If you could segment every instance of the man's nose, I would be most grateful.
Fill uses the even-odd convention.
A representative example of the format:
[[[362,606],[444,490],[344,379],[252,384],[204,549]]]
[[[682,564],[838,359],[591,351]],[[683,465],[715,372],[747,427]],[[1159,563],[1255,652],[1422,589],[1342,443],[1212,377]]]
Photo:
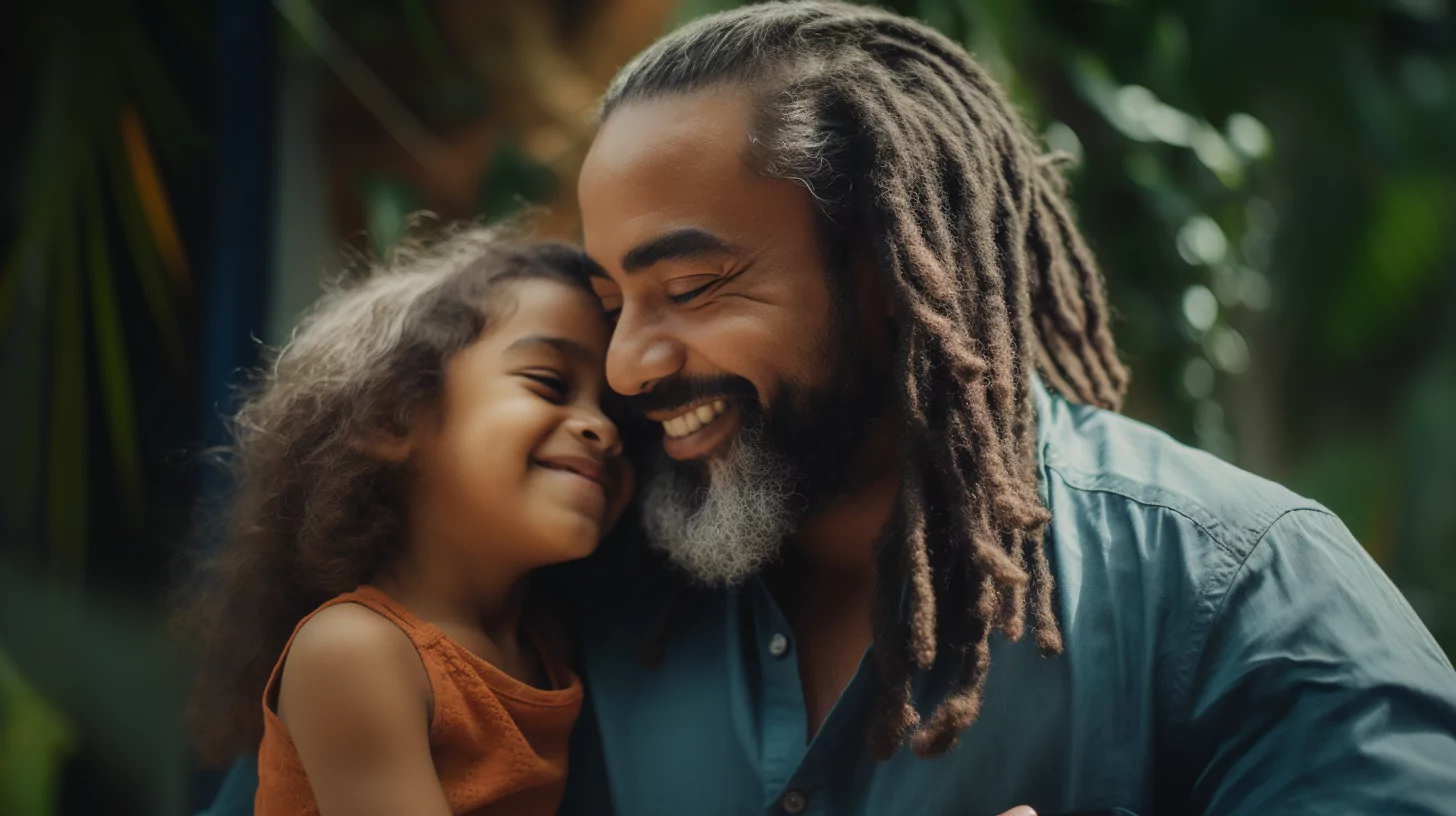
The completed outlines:
[[[624,306],[611,339],[606,360],[606,371],[608,383],[612,389],[620,394],[631,396],[650,391],[658,381],[678,373],[683,367],[686,355],[683,345],[663,329],[660,323]]]

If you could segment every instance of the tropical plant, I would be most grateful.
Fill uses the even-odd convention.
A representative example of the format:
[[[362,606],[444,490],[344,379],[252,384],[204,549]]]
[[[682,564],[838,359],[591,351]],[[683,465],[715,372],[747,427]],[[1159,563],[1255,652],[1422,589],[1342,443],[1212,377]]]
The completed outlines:
[[[88,498],[98,448],[111,460],[112,477],[103,481],[118,494],[125,517],[134,524],[142,514],[144,495],[133,372],[138,362],[129,352],[128,335],[143,331],[159,338],[167,367],[180,379],[186,364],[184,309],[192,286],[188,262],[163,179],[164,172],[183,173],[201,145],[201,132],[135,3],[71,0],[53,3],[31,2],[23,8],[12,46],[24,56],[22,70],[11,74],[29,81],[17,94],[35,107],[19,160],[16,224],[0,268],[0,335],[6,339],[6,384],[11,402],[5,427],[8,475],[5,539],[12,549],[43,545],[55,576],[76,583],[83,577],[92,502]],[[182,40],[201,45],[200,21],[189,3],[169,3],[170,21]],[[107,445],[92,446],[93,405],[98,405]],[[124,319],[123,301],[140,296],[146,312]]]

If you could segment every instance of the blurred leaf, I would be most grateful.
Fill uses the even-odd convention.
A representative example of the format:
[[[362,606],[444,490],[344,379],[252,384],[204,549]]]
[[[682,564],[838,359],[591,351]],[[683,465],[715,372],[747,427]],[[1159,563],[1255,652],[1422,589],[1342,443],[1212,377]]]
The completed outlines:
[[[951,36],[959,38],[962,27],[959,22],[958,5],[957,0],[919,0],[916,16],[938,30]]]
[[[362,196],[369,237],[376,252],[382,255],[403,237],[407,218],[419,208],[418,195],[410,186],[397,180],[381,176],[370,176],[362,182]]]
[[[480,207],[482,218],[489,223],[509,216],[523,206],[545,201],[557,185],[556,175],[551,167],[533,159],[524,151],[519,141],[513,135],[501,139],[480,183]]]
[[[161,622],[150,612],[94,590],[81,597],[0,555],[0,643],[27,680],[45,691],[47,703],[63,714],[91,757],[109,772],[121,801],[107,803],[106,813],[143,813],[158,816],[181,816],[185,811],[186,740],[181,717],[182,672]]]
[[[1401,411],[1400,471],[1405,477],[1399,505],[1400,545],[1391,567],[1391,574],[1449,653],[1456,653],[1456,595],[1451,584],[1456,575],[1456,481],[1456,387],[1456,332],[1452,332],[1430,365],[1416,379]]]
[[[165,156],[181,159],[205,144],[202,131],[180,94],[157,50],[136,14],[123,12],[117,15],[117,30],[111,34],[120,52],[117,56],[123,69],[127,72],[128,88],[123,91],[128,96],[112,101],[116,107],[134,103],[153,129],[166,144]]]
[[[69,724],[25,679],[4,652],[0,650],[0,812],[12,816],[49,816],[58,812],[61,772],[65,758],[75,749],[76,738]]]
[[[745,4],[736,0],[679,0],[674,13],[669,23],[668,29],[675,28],[685,23],[703,16],[738,7]]]
[[[142,503],[142,479],[135,413],[135,398],[115,288],[114,275],[107,246],[102,205],[96,182],[93,178],[86,189],[85,242],[89,259],[89,283],[95,351],[113,461],[124,510],[133,526],[139,523]]]
[[[449,56],[449,51],[441,37],[433,15],[424,0],[400,0],[401,11],[415,48],[426,58],[435,69],[443,74],[450,73],[452,69]]]
[[[109,174],[113,202],[129,247],[132,264],[155,327],[161,339],[164,352],[175,371],[181,372],[185,367],[182,333],[171,290],[161,266],[156,245],[152,242],[142,214],[140,200],[131,178],[119,139],[105,139],[106,155],[105,164]]]
[[[174,217],[140,118],[134,109],[126,108],[121,113],[119,125],[128,165],[142,209],[151,232],[152,241],[157,248],[167,270],[180,287],[190,283],[190,272]]]
[[[1391,535],[1384,512],[1391,500],[1392,482],[1392,458],[1385,440],[1369,438],[1349,440],[1332,444],[1318,451],[1295,471],[1288,480],[1288,485],[1297,492],[1314,499],[1335,512],[1377,561],[1385,563],[1391,554]]]
[[[20,267],[23,245],[17,243],[6,256],[4,266],[0,268],[0,332],[7,326],[10,312],[16,299],[16,294],[19,288]]]
[[[1445,250],[1452,224],[1456,223],[1451,185],[1445,178],[1426,176],[1393,180],[1382,190],[1354,261],[1334,293],[1323,328],[1333,350],[1345,355],[1367,347],[1399,323],[1425,290],[1430,277],[1440,268],[1439,260]]]
[[[83,297],[76,241],[60,240],[56,250],[55,286],[52,292],[51,322],[52,340],[49,456],[47,464],[47,532],[53,569],[59,574],[78,581],[83,570],[87,523],[88,464],[87,459],[88,420],[86,406],[87,376],[84,346],[85,332]]]
[[[1184,87],[1189,47],[1189,36],[1186,24],[1176,14],[1165,12],[1158,15],[1149,44],[1148,74],[1155,82],[1154,89],[1178,102],[1174,92]]]
[[[9,352],[5,358],[7,378],[5,384],[11,391],[0,405],[4,426],[11,431],[3,456],[10,488],[0,494],[6,503],[4,515],[0,515],[0,541],[14,548],[22,543],[40,540],[41,503],[38,499],[43,487],[43,454],[45,442],[46,414],[45,405],[48,394],[48,353],[46,309],[49,298],[49,281],[44,274],[44,254],[40,248],[16,244],[7,275],[14,298],[12,312],[0,321],[0,347]]]

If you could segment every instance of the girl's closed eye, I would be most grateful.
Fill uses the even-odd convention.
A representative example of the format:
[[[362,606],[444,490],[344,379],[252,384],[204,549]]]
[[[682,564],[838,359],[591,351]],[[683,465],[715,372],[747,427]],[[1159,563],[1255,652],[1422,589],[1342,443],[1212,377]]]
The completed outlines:
[[[570,393],[570,384],[567,379],[554,372],[548,371],[531,371],[522,375],[536,386],[533,390],[537,391],[547,400],[558,404],[566,400]]]

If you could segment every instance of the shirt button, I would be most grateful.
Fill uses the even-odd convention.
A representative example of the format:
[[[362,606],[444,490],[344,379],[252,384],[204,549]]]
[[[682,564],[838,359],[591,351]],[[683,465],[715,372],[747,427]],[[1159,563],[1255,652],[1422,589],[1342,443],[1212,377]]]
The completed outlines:
[[[792,790],[785,794],[781,800],[781,804],[784,811],[789,814],[800,814],[806,809],[807,803],[807,798],[803,793],[797,790]]]
[[[782,657],[787,653],[789,646],[788,639],[782,634],[774,634],[769,641],[768,648],[770,654],[775,657]]]

